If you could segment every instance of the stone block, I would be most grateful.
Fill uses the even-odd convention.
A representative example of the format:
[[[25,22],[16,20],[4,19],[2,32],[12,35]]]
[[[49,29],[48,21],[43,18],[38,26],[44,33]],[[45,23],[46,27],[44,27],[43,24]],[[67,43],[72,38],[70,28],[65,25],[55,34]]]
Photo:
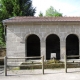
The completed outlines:
[[[75,28],[73,27],[71,27],[71,32],[75,32]]]
[[[20,28],[20,32],[23,33],[27,32],[26,31],[26,29],[24,28]]]
[[[39,33],[39,28],[35,28],[35,32],[36,34]]]
[[[46,32],[46,29],[44,28],[40,28],[40,29],[39,33]]]
[[[29,32],[35,32],[36,28],[32,27],[28,29],[31,31]]]
[[[17,51],[19,51],[24,52],[25,50],[25,46],[17,46]]]
[[[59,33],[59,27],[56,27],[55,33]]]
[[[64,26],[60,26],[59,28],[59,32],[66,32],[66,30]]]
[[[20,32],[18,33],[14,33],[15,35],[15,39],[17,37],[21,37],[21,33]]]
[[[20,33],[20,28],[18,27],[17,26],[14,30],[15,33]]]

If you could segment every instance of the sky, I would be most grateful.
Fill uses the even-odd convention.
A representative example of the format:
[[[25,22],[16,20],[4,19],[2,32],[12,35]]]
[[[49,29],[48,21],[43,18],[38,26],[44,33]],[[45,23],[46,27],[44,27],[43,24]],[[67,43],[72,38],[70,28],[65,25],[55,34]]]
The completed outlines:
[[[40,12],[44,13],[42,14],[45,15],[45,13],[48,8],[50,8],[50,6],[53,6],[54,8],[55,9],[61,13],[64,15],[62,16],[80,16],[80,0],[32,0],[33,7],[36,7],[36,12],[35,16],[38,16]]]

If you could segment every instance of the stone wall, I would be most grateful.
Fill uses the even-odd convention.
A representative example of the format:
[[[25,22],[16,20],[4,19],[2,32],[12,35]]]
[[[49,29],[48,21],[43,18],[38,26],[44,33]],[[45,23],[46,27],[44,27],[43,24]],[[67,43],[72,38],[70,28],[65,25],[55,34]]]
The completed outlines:
[[[25,55],[26,51],[25,53],[25,41],[30,34],[35,34],[40,38],[41,50],[41,55],[44,55],[46,60],[46,49],[45,45],[46,47],[46,43],[45,40],[46,42],[46,37],[51,34],[56,34],[60,39],[60,55],[61,59],[64,59],[64,54],[66,54],[66,38],[69,34],[73,34],[77,35],[80,40],[80,23],[74,24],[74,21],[71,25],[71,23],[67,23],[59,24],[61,23],[55,24],[51,23],[51,24],[46,23],[45,25],[44,23],[42,24],[20,24],[21,25],[17,24],[11,25],[9,24],[7,27],[7,44],[6,42],[7,46],[7,56],[10,57],[25,57],[26,53]],[[80,46],[80,43],[79,44]]]

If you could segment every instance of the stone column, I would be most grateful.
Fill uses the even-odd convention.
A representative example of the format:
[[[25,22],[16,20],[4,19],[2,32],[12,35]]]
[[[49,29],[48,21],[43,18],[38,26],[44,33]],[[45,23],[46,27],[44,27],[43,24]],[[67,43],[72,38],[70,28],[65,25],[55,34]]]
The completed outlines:
[[[60,59],[64,59],[64,57],[66,54],[66,39],[63,40],[62,38],[60,41]]]
[[[43,40],[41,40],[40,44],[41,42],[41,56],[44,56],[44,60],[46,60],[46,42]]]

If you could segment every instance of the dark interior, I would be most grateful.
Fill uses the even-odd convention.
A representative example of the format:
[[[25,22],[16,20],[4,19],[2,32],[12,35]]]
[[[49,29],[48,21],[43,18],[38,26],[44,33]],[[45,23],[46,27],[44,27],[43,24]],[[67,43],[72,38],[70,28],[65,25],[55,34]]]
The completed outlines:
[[[40,40],[38,36],[33,34],[34,35],[30,35],[27,39],[26,41],[27,49],[27,57],[29,57],[40,56]]]
[[[46,39],[46,58],[47,60],[51,59],[51,53],[56,53],[56,59],[58,59],[59,61],[60,57],[60,40],[58,36],[54,34],[49,35]]]
[[[79,41],[77,36],[73,34],[70,34],[66,39],[66,55],[79,55]],[[77,57],[73,57],[71,58],[67,58],[70,59],[79,59],[79,57],[75,58]]]

